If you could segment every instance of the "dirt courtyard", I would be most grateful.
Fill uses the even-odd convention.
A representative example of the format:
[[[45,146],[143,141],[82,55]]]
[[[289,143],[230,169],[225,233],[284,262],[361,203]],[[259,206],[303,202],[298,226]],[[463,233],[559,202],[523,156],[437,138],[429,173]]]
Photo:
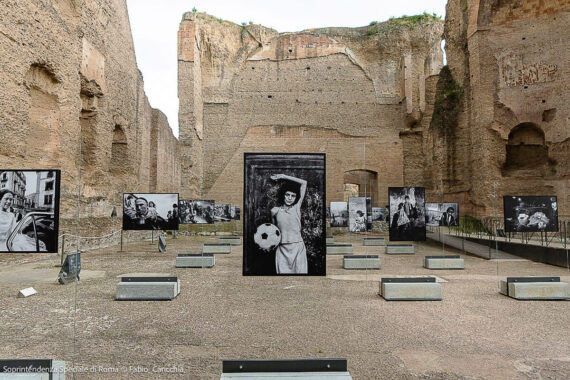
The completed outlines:
[[[442,246],[434,243],[418,243],[415,255],[394,256],[383,254],[384,248],[363,246],[361,236],[334,236],[337,241],[354,243],[355,254],[380,254],[382,270],[342,270],[342,256],[327,256],[327,277],[242,277],[242,246],[234,246],[230,255],[216,255],[216,266],[209,269],[190,269],[174,268],[177,253],[199,253],[204,242],[217,242],[216,237],[189,237],[167,238],[167,253],[158,253],[156,244],[145,242],[129,244],[122,253],[116,247],[83,253],[81,283],[63,286],[56,283],[60,256],[13,256],[0,253],[0,358],[48,358],[63,360],[76,379],[141,378],[220,379],[223,359],[347,358],[349,370],[354,379],[566,379],[570,377],[570,301],[518,301],[498,294],[498,280],[511,276],[560,276],[562,281],[570,281],[568,269],[517,259],[483,260],[446,247],[445,253],[462,254],[466,270],[431,271],[422,267],[422,256],[442,254]],[[182,293],[172,301],[114,301],[115,288],[120,276],[128,273],[159,273],[179,276]],[[388,302],[377,295],[379,278],[392,275],[435,275],[443,287],[443,302]],[[32,286],[39,294],[26,298],[17,298],[18,290]]]

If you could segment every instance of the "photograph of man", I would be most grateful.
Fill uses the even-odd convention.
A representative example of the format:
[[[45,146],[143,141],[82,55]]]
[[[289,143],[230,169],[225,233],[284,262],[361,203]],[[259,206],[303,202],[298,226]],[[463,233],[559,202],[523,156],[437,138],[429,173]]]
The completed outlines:
[[[124,230],[178,230],[178,194],[131,194],[124,194],[123,225]]]

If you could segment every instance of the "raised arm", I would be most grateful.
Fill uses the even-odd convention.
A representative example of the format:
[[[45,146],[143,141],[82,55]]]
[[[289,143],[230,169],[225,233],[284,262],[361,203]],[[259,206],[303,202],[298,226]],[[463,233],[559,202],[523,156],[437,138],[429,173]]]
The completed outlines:
[[[283,179],[287,180],[300,184],[300,197],[298,202],[299,208],[305,196],[305,195],[307,187],[307,181],[294,177],[283,174],[278,174],[270,176],[272,177],[270,178],[274,180]]]

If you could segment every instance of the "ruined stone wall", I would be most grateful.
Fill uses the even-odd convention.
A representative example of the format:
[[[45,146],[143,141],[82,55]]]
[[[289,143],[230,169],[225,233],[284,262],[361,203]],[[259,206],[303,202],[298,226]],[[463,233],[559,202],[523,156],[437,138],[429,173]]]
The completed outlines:
[[[570,215],[569,173],[570,147],[568,79],[570,75],[568,41],[568,34],[563,32],[570,21],[570,4],[564,0],[511,2],[450,0],[447,7],[446,38],[448,64],[455,80],[462,88],[460,117],[456,128],[461,133],[453,142],[470,148],[455,152],[462,168],[467,161],[471,169],[458,171],[444,190],[451,196],[460,194],[469,201],[469,208],[480,215],[490,215],[502,212],[502,195],[558,195],[561,215]],[[530,131],[545,142],[534,145],[532,141],[524,142],[524,134]],[[461,183],[460,188],[453,188],[453,180]],[[464,173],[470,173],[469,181],[465,182]],[[508,150],[513,152],[509,159]]]
[[[179,145],[178,141],[173,135],[169,125],[165,114],[158,110],[152,109],[152,127],[151,152],[153,169],[152,172],[152,180],[150,188],[150,192],[179,192],[180,188],[180,181],[174,182],[173,178],[180,178],[180,172]]]
[[[104,233],[120,226],[122,191],[148,191],[153,181],[151,174],[151,139],[153,111],[144,93],[142,76],[137,68],[125,0],[79,0],[23,1],[7,0],[2,3],[2,16],[0,20],[0,131],[0,166],[7,168],[62,168],[61,232],[79,232],[76,222],[78,191],[81,188],[81,231],[89,235]],[[176,162],[173,135],[166,137],[162,131],[163,139],[168,142],[158,156],[164,161]],[[163,179],[164,186],[177,189],[180,178],[175,174]],[[117,207],[118,218],[111,220],[112,207]],[[162,123],[160,129],[164,131],[166,127]]]
[[[191,163],[183,168],[183,177],[201,179],[201,185],[188,195],[236,204],[242,204],[243,152],[323,152],[327,154],[327,201],[343,200],[346,173],[355,170],[366,170],[376,174],[377,182],[371,187],[379,190],[373,205],[385,205],[387,201],[387,187],[415,181],[404,179],[405,142],[400,133],[416,127],[426,115],[425,84],[427,78],[437,74],[442,64],[442,54],[439,46],[442,29],[441,22],[431,19],[412,27],[395,21],[364,28],[331,28],[283,34],[258,25],[240,26],[203,14],[186,13],[179,28],[179,85],[181,142],[191,146]]]

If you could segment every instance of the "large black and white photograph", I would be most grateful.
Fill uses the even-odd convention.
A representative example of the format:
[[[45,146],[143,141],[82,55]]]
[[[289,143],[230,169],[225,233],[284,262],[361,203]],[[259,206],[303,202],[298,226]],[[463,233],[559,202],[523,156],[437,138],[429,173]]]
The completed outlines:
[[[123,193],[123,230],[179,230],[179,214],[178,205],[179,201],[177,193]]]
[[[214,206],[214,221],[217,222],[227,222],[232,220],[231,215],[231,204],[220,204],[216,203]]]
[[[558,204],[556,196],[503,196],[504,206],[504,223],[506,232],[558,232]]]
[[[389,187],[388,191],[389,201],[390,218],[389,239],[392,241],[426,241],[425,204],[425,187]]]
[[[326,209],[325,154],[244,153],[244,240],[243,275],[326,275]]]
[[[0,252],[9,252],[30,253],[35,252],[58,253],[58,246],[59,201],[60,193],[60,170],[0,170]]]
[[[426,214],[426,218],[425,216],[427,226],[459,226],[459,207],[458,203],[425,203]]]
[[[371,226],[372,222],[371,218],[371,203],[367,197],[349,197],[348,205],[349,219],[349,232],[366,232],[371,230]]]
[[[330,202],[330,227],[348,227],[348,209],[347,202]]]
[[[214,210],[215,202],[212,200],[179,200],[179,206],[180,224],[214,224]]]

